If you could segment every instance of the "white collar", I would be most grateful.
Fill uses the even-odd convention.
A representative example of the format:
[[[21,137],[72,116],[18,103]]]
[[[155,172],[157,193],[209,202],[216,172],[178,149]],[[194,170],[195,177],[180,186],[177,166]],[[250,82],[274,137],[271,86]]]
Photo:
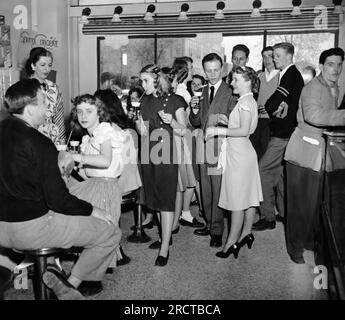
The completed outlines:
[[[272,80],[280,71],[276,69],[273,69],[270,73],[266,68],[265,73],[266,81],[268,82]]]
[[[220,86],[222,82],[222,79],[220,79],[217,83],[213,85],[209,83],[209,90],[211,86],[213,86],[215,90],[214,93],[215,94]]]
[[[187,89],[187,88],[186,84],[182,83],[180,83],[176,86],[178,87],[182,87],[183,89]]]
[[[280,71],[280,75],[279,79],[281,79],[284,75],[288,69],[289,68],[293,65],[292,63],[290,64],[282,70]]]
[[[250,95],[253,96],[253,92],[249,92],[239,97],[238,100],[240,100],[245,97]]]

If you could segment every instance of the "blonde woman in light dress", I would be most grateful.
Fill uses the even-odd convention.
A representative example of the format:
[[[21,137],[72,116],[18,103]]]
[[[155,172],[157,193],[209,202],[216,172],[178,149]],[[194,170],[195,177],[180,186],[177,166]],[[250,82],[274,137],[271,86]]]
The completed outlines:
[[[236,259],[241,247],[247,244],[248,248],[252,246],[254,239],[251,229],[254,221],[256,207],[258,207],[263,199],[260,179],[258,167],[257,155],[249,139],[250,134],[254,132],[257,125],[258,117],[257,104],[253,97],[253,92],[257,91],[259,84],[258,78],[254,70],[249,67],[238,67],[234,69],[232,84],[234,92],[240,96],[236,105],[229,117],[228,128],[223,128],[211,127],[206,130],[206,139],[218,135],[226,135],[227,137],[223,141],[219,158],[218,166],[222,168],[222,179],[219,206],[227,210],[231,211],[231,223],[230,232],[222,251],[216,253],[217,257],[226,258],[232,253]]]

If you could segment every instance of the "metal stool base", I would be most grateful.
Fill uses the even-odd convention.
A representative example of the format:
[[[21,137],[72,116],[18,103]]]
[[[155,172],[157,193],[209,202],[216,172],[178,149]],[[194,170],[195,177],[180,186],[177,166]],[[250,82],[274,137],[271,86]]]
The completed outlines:
[[[145,233],[143,228],[139,228],[137,226],[131,235],[127,237],[127,241],[129,242],[136,243],[146,243],[152,240],[151,239],[146,233]]]

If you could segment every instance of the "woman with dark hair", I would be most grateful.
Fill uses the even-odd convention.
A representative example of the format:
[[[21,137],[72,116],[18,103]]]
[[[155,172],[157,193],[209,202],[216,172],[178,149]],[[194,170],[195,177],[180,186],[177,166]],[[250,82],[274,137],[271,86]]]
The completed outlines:
[[[173,233],[179,233],[179,224],[191,227],[203,227],[203,224],[191,215],[190,206],[196,185],[196,180],[192,164],[192,154],[188,142],[191,142],[191,136],[185,137],[181,137],[176,135],[174,136],[177,150],[178,159],[180,159],[178,175],[178,186],[175,205],[175,212],[173,226]],[[189,114],[188,106],[191,100],[191,97],[187,89],[187,83],[190,79],[190,75],[187,62],[185,60],[176,58],[174,62],[173,66],[169,74],[169,78],[172,83],[175,94],[184,98],[187,107],[184,113],[186,123],[188,122]],[[185,131],[189,133],[191,131]]]
[[[126,116],[122,107],[121,102],[115,93],[109,89],[104,90],[97,90],[94,95],[96,99],[103,103],[109,115],[112,126],[116,133],[122,137],[123,137],[123,150],[122,154],[123,162],[123,170],[118,181],[122,196],[140,188],[142,184],[138,169],[138,155],[137,144],[138,138],[135,129],[135,123]],[[117,265],[123,265],[130,262],[130,258],[125,255],[121,246],[120,251],[117,255]]]
[[[120,100],[117,95],[113,91],[109,89],[104,89],[106,90],[97,90],[94,95],[94,96],[102,101],[105,105],[106,106],[109,113],[111,122],[114,123],[122,129],[133,129],[135,128],[135,124],[132,120],[127,117],[122,107],[121,101]]]
[[[189,104],[191,100],[191,96],[187,89],[187,82],[191,80],[191,78],[189,78],[189,74],[187,62],[181,59],[175,59],[172,69],[169,73],[173,75],[172,80],[172,84],[174,88],[175,92],[175,94],[182,96],[188,105]]]
[[[73,120],[78,122],[81,127],[87,131],[87,134],[83,136],[80,148],[82,153],[69,153],[75,162],[79,163],[80,175],[86,180],[70,186],[70,192],[79,198],[89,202],[96,206],[105,210],[115,225],[118,226],[121,213],[121,201],[122,193],[118,181],[124,166],[122,154],[124,149],[124,137],[119,130],[115,130],[111,123],[111,116],[105,104],[100,100],[89,94],[84,94],[74,99],[75,111],[72,112],[77,117]],[[115,267],[124,256],[120,245],[115,248],[116,252],[115,258],[110,265],[111,268]]]
[[[206,81],[204,77],[198,74],[195,74],[192,76],[191,89],[194,95],[194,93],[205,85]]]
[[[135,129],[135,124],[132,120],[128,119],[124,112],[120,101],[114,92],[108,89],[106,90],[99,90],[95,92],[95,97],[104,103],[109,113],[113,128],[115,129],[118,134],[124,136],[124,147],[123,154],[124,168],[119,180],[119,184],[123,195],[138,189],[142,186],[140,175],[138,169],[138,136]]]
[[[169,244],[171,237],[177,187],[178,169],[178,165],[174,161],[174,143],[173,134],[183,135],[186,127],[184,111],[186,104],[182,97],[175,95],[170,82],[157,65],[147,65],[140,71],[140,77],[145,94],[141,101],[141,114],[139,118],[136,122],[139,133],[149,139],[148,144],[148,150],[142,150],[141,166],[145,198],[145,203],[148,208],[159,213],[161,237],[161,243],[158,242],[159,253],[155,263],[156,266],[166,266],[169,256]],[[158,139],[150,139],[151,134],[158,135]]]
[[[66,132],[64,120],[64,111],[62,94],[58,86],[47,78],[52,68],[53,57],[51,52],[42,47],[35,47],[30,51],[30,55],[25,66],[26,73],[32,78],[36,78],[39,82],[43,84],[45,88],[46,100],[48,106],[48,110],[45,123],[38,128],[38,130],[52,140],[56,144],[64,144],[66,139]]]
[[[135,104],[139,103],[144,93],[144,92],[143,88],[139,86],[134,86],[136,87],[131,88],[129,92],[128,91],[127,102],[127,109],[128,113],[127,115],[129,119],[134,119],[136,115],[134,111],[133,105],[135,102]]]
[[[254,238],[251,230],[255,215],[255,207],[258,207],[263,199],[257,157],[255,150],[250,142],[249,137],[254,131],[257,125],[258,119],[257,103],[253,97],[253,92],[257,92],[259,85],[259,80],[254,70],[249,67],[235,67],[233,74],[233,79],[231,83],[235,94],[239,94],[238,102],[230,114],[228,124],[228,128],[210,127],[206,130],[206,139],[219,135],[228,136],[223,141],[219,158],[218,166],[223,169],[220,195],[218,206],[231,211],[231,223],[230,232],[222,251],[216,253],[217,257],[226,258],[232,253],[236,259],[241,247],[247,244],[248,248],[251,248]]]

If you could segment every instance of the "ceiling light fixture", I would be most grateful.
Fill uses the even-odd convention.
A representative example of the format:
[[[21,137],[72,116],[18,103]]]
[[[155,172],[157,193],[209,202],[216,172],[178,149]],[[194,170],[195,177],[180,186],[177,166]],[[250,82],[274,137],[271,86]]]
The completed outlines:
[[[300,6],[302,2],[301,0],[293,0],[292,2],[293,8],[290,14],[293,16],[303,15],[302,14],[300,8]]]
[[[214,17],[216,19],[224,19],[224,15],[223,10],[225,7],[225,3],[222,1],[221,1],[217,3],[216,8],[216,13]]]
[[[153,14],[156,8],[153,4],[150,4],[148,7],[144,17],[145,22],[146,21],[151,21],[155,20],[153,18]]]
[[[120,15],[123,11],[123,8],[120,6],[116,6],[118,7],[115,7],[113,16],[111,21],[114,22],[121,22]]]
[[[341,5],[342,4],[342,0],[333,0],[334,8],[334,9],[333,13],[337,14],[341,14],[343,13],[343,9]]]
[[[189,19],[188,18],[187,13],[189,9],[189,5],[187,3],[183,3],[181,7],[181,11],[179,17],[176,19],[184,21]]]
[[[82,10],[82,15],[79,22],[82,24],[86,24],[89,23],[88,17],[89,17],[91,13],[91,9],[87,7]]]
[[[260,9],[258,8],[260,8],[262,4],[261,1],[257,0],[254,0],[252,6],[253,6],[253,10],[251,14],[251,17],[261,17]]]

